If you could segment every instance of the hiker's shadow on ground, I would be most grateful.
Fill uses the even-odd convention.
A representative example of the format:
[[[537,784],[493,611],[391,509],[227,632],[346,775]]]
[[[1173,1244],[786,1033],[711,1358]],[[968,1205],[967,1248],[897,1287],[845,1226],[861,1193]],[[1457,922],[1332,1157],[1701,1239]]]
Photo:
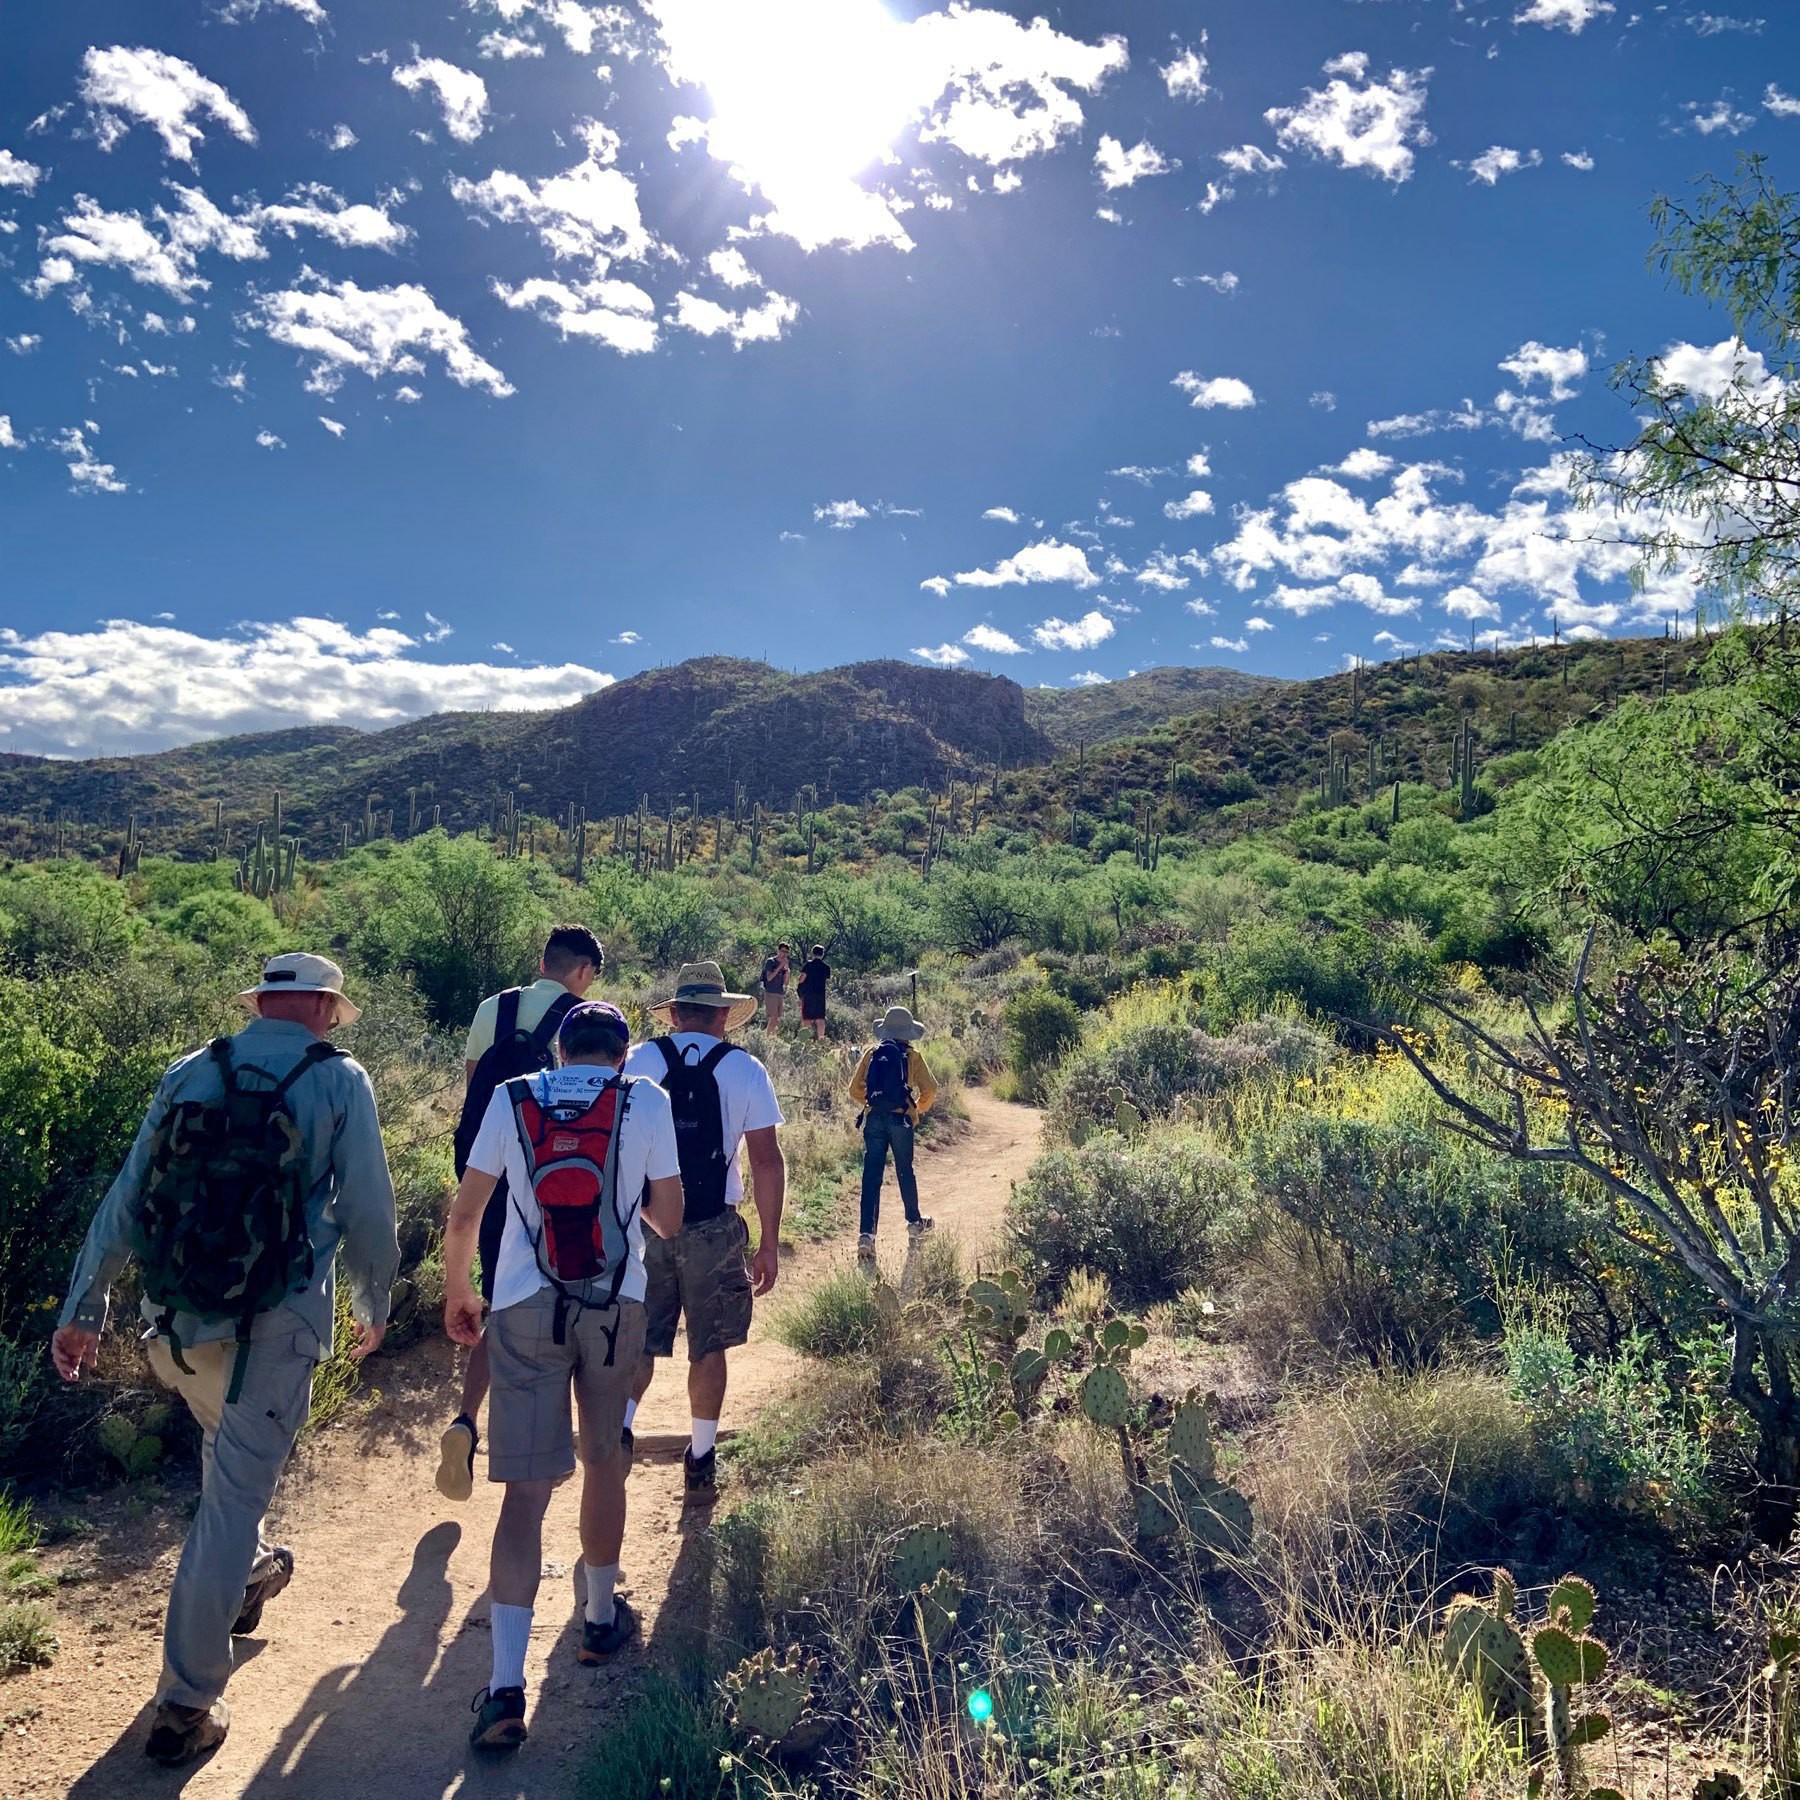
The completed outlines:
[[[393,1770],[406,1729],[434,1710],[429,1701],[445,1686],[439,1651],[454,1597],[447,1564],[461,1537],[461,1526],[447,1521],[429,1529],[416,1545],[412,1565],[395,1599],[402,1612],[361,1663],[341,1666],[322,1676],[295,1710],[273,1749],[241,1790],[244,1796],[323,1795],[340,1792],[352,1771],[363,1770],[378,1782],[383,1767]]]

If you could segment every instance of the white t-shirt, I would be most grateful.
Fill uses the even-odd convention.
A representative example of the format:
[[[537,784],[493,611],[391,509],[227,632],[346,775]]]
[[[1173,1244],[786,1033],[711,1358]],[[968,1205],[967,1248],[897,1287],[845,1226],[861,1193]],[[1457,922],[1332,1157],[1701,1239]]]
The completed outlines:
[[[544,1229],[506,1083],[495,1089],[470,1154],[468,1166],[485,1174],[506,1177],[508,1190],[506,1223],[497,1261],[491,1306],[497,1311],[527,1300],[550,1283],[539,1265],[534,1241]],[[619,1204],[632,1206],[627,1232],[630,1259],[619,1289],[620,1298],[643,1301],[646,1291],[642,1221],[639,1209],[647,1181],[680,1174],[669,1097],[651,1082],[633,1082],[621,1131],[617,1177]],[[616,1078],[615,1071],[601,1064],[577,1064],[528,1078],[552,1101],[585,1098]]]
[[[720,1091],[724,1146],[730,1164],[727,1178],[726,1205],[734,1208],[744,1199],[739,1150],[744,1133],[785,1123],[768,1069],[758,1058],[737,1046],[713,1071]],[[625,1074],[660,1083],[667,1077],[667,1064],[651,1039],[632,1046],[625,1063]],[[699,1033],[677,1032],[669,1034],[688,1062],[699,1062],[720,1040]]]

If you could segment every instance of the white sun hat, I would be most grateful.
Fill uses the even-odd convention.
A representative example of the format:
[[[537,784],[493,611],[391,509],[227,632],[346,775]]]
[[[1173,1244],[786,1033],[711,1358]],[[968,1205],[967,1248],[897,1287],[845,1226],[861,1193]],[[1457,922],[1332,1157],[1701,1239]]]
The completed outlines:
[[[297,952],[279,955],[266,961],[260,984],[240,992],[238,999],[248,1005],[259,995],[281,993],[323,993],[335,996],[338,1002],[334,1024],[347,1025],[359,1018],[361,1010],[343,995],[344,972],[339,965],[327,958],[309,953]]]

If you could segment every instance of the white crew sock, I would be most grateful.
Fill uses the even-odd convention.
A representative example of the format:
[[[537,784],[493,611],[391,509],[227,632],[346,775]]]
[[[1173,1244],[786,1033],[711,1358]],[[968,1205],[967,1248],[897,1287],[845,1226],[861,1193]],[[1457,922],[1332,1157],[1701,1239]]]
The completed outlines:
[[[612,1623],[616,1613],[614,1593],[620,1571],[620,1564],[596,1566],[584,1562],[583,1566],[587,1589],[585,1617],[589,1623],[604,1626]]]
[[[625,1404],[623,1423],[624,1429],[631,1429],[639,1401],[634,1398],[628,1398]]]
[[[510,1687],[523,1688],[526,1656],[533,1618],[533,1608],[496,1603],[491,1605],[492,1670],[489,1687],[491,1694]]]
[[[718,1430],[718,1421],[693,1418],[691,1424],[692,1457],[698,1462],[715,1446]]]

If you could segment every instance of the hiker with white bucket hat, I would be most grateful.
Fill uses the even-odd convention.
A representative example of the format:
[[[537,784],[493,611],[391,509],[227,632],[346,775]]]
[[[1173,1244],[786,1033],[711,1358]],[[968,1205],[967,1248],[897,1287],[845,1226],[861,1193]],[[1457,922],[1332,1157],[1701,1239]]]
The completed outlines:
[[[398,1259],[394,1199],[369,1076],[326,1035],[358,1018],[337,964],[321,956],[297,953],[273,957],[240,1000],[256,1017],[243,1029],[177,1061],[162,1078],[126,1162],[94,1217],[75,1267],[51,1353],[57,1372],[70,1382],[95,1365],[113,1283],[131,1258],[140,1263],[148,1360],[160,1381],[181,1395],[203,1431],[202,1488],[169,1597],[157,1709],[146,1751],[165,1765],[183,1764],[223,1741],[230,1721],[223,1693],[233,1667],[232,1638],[257,1631],[264,1607],[293,1577],[293,1553],[263,1537],[263,1520],[297,1433],[308,1416],[314,1366],[332,1352],[337,1252],[343,1249],[359,1361],[382,1343]]]
[[[861,1109],[865,1149],[862,1173],[858,1256],[873,1258],[881,1192],[887,1160],[891,1152],[909,1236],[913,1240],[933,1227],[933,1220],[920,1211],[914,1160],[915,1126],[936,1100],[937,1084],[917,1046],[925,1031],[905,1006],[891,1006],[877,1026],[879,1041],[862,1055],[849,1085],[851,1098]]]

